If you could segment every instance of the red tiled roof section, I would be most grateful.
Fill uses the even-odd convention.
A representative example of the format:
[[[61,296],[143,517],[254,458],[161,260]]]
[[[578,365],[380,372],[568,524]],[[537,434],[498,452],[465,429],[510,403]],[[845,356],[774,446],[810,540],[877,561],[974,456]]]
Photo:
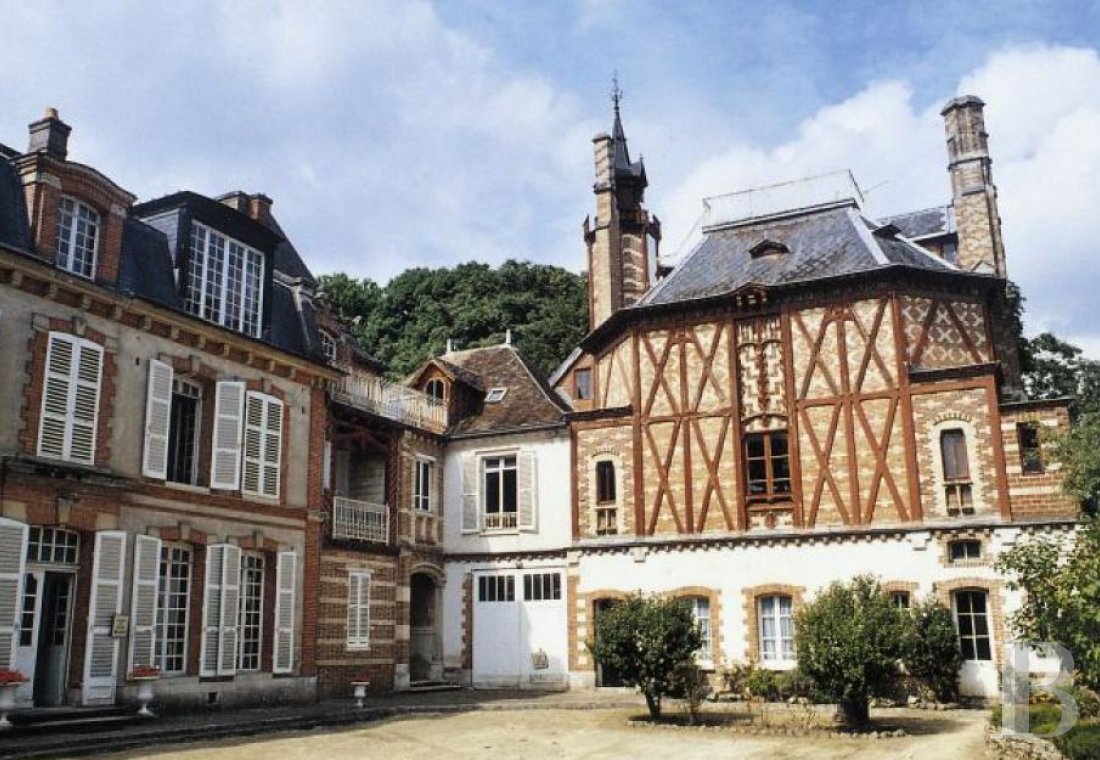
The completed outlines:
[[[477,376],[486,390],[505,387],[507,391],[499,402],[482,404],[473,414],[461,420],[451,428],[450,434],[457,436],[484,433],[506,432],[564,423],[564,416],[568,409],[537,371],[510,344],[449,353],[444,361]]]

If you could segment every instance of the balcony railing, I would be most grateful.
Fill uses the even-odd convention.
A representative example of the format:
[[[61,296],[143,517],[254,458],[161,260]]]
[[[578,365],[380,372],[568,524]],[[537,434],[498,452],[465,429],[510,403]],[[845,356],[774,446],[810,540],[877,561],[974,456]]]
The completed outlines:
[[[352,373],[335,382],[332,391],[333,397],[340,402],[416,427],[441,434],[447,427],[447,413],[445,404],[422,392],[402,385],[389,382],[378,376],[361,373]]]
[[[389,509],[386,505],[350,499],[336,495],[333,500],[332,534],[334,538],[389,544]]]

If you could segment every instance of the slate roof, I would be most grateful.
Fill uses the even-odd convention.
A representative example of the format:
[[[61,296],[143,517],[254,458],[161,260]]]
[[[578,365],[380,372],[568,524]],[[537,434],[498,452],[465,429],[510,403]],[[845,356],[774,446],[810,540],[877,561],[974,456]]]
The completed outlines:
[[[901,235],[913,239],[917,239],[947,234],[955,232],[954,218],[951,206],[940,206],[886,217],[880,219],[885,224],[894,224],[899,230]]]
[[[9,161],[0,156],[0,244],[22,251],[29,252],[32,244],[23,188],[15,169]]]
[[[706,229],[701,240],[672,272],[652,289],[634,308],[692,300],[731,293],[748,286],[772,287],[813,281],[898,266],[943,272],[958,271],[955,267],[889,229],[879,231],[882,225],[864,216],[854,202],[843,202],[827,207],[798,211]],[[787,253],[768,253],[755,257],[751,251],[765,241],[789,248]]]
[[[495,403],[481,403],[474,413],[457,422],[449,432],[452,437],[509,432],[521,432],[526,429],[536,429],[565,424],[565,415],[569,408],[556,395],[539,372],[512,346],[508,344],[448,353],[445,359],[435,359],[476,377],[482,387],[489,389],[502,387],[508,389],[502,400]]]
[[[627,142],[618,107],[616,106],[612,133],[613,149],[613,166],[616,180],[635,180],[640,182],[644,187],[647,183],[646,175],[643,161],[631,162]]]

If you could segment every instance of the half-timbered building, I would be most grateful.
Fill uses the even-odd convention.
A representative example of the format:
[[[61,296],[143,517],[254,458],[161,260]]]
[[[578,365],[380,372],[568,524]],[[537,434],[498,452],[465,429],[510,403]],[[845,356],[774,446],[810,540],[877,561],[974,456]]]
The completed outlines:
[[[863,573],[876,574],[901,604],[934,594],[954,609],[966,660],[961,679],[966,693],[989,695],[995,690],[1006,614],[1017,601],[991,567],[996,554],[1026,532],[1067,529],[1079,507],[1060,492],[1058,470],[1038,431],[1061,432],[1069,424],[1064,402],[1030,402],[1023,396],[1006,302],[1005,258],[980,99],[964,96],[945,105],[952,202],[946,207],[881,219],[869,217],[855,181],[845,172],[705,200],[700,235],[670,272],[656,266],[660,226],[643,204],[646,170],[630,158],[617,107],[612,134],[595,138],[596,216],[586,221],[592,330],[551,381],[572,406],[574,548],[568,574],[571,664],[577,683],[614,684],[614,674],[601,673],[584,646],[604,607],[631,590],[655,591],[692,598],[707,639],[702,659],[708,665],[752,659],[774,669],[794,666],[793,619],[802,603],[825,584]]]

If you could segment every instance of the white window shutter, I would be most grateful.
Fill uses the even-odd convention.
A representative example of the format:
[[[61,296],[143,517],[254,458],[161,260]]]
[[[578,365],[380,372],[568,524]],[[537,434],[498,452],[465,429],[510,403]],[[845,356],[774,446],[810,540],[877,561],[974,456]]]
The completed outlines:
[[[225,544],[224,549],[221,582],[220,637],[218,651],[217,675],[233,675],[236,671],[236,658],[237,654],[241,556],[240,547]]]
[[[202,637],[200,655],[200,673],[204,676],[216,676],[218,671],[218,657],[220,642],[222,598],[221,592],[225,550],[226,544],[209,545],[206,550],[206,560],[203,608]]]
[[[243,468],[241,490],[246,493],[275,498],[279,496],[280,471],[283,423],[283,403],[274,397],[254,392],[248,392],[245,401],[244,427]]]
[[[245,383],[237,381],[217,382],[215,401],[210,481],[210,486],[215,489],[236,490],[240,487],[242,415],[245,397]]]
[[[145,427],[145,434],[142,471],[145,476],[158,479],[167,479],[167,471],[172,395],[174,371],[170,365],[151,358],[149,363]]]
[[[44,376],[38,445],[38,456],[60,459],[65,458],[69,439],[69,424],[70,400],[73,370],[76,362],[76,339],[71,336],[59,333],[49,333]]]
[[[14,656],[19,626],[19,614],[21,609],[28,535],[28,528],[26,524],[5,518],[0,518],[0,670],[14,669]]]
[[[470,452],[462,455],[462,523],[461,528],[463,533],[477,532],[479,528],[479,515],[480,511],[478,501],[480,469],[478,456]]]
[[[535,451],[520,451],[518,458],[518,514],[517,521],[519,530],[535,531],[537,523],[537,504],[538,500],[537,481],[537,460]]]
[[[297,565],[297,555],[293,552],[279,552],[277,560],[277,589],[275,613],[275,628],[273,640],[273,673],[292,673],[294,665],[295,643],[294,635]]]
[[[282,401],[270,397],[266,399],[261,487],[262,495],[278,499],[280,491],[281,461],[284,409]]]
[[[72,401],[72,416],[71,441],[68,458],[74,461],[90,465],[94,464],[103,358],[103,348],[93,343],[81,340],[78,345],[78,360],[75,374]]]
[[[359,642],[359,596],[360,574],[351,571],[348,576],[348,588],[346,630],[346,644],[349,649],[357,647]]]
[[[85,655],[84,701],[113,700],[117,675],[119,640],[112,635],[114,617],[122,612],[126,549],[126,533],[121,531],[99,531],[95,536],[92,584],[90,598]]]
[[[347,649],[365,650],[370,648],[370,612],[371,574],[366,571],[353,571],[349,572],[348,583],[347,638]]]
[[[131,604],[129,665],[131,670],[136,666],[156,666],[156,644],[157,610],[162,541],[158,538],[145,535],[135,535]]]

